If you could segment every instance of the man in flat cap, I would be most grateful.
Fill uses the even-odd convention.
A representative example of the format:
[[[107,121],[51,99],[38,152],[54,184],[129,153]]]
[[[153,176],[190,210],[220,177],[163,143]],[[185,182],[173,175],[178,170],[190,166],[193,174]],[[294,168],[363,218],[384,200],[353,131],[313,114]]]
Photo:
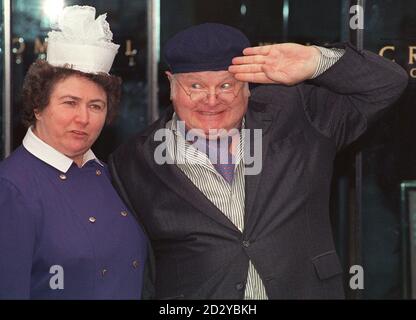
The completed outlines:
[[[124,199],[136,213],[152,242],[154,257],[154,299],[302,299],[343,298],[342,271],[334,246],[329,217],[329,196],[334,156],[338,151],[358,138],[380,114],[400,96],[408,81],[406,73],[396,64],[370,52],[358,50],[348,43],[330,49],[289,43],[250,48],[249,41],[240,31],[228,26],[208,23],[192,27],[177,34],[166,43],[164,54],[170,69],[167,74],[171,84],[172,108],[150,127],[119,148],[111,157],[110,164],[116,186]],[[248,82],[264,84],[257,87],[250,93]]]

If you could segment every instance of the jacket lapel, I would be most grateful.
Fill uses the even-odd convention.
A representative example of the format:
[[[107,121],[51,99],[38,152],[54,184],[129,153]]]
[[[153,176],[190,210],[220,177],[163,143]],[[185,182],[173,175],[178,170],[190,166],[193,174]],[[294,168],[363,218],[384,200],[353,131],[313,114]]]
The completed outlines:
[[[267,112],[267,104],[251,101],[246,115],[246,129],[248,129],[250,133],[246,143],[246,147],[250,147],[252,151],[255,144],[261,143],[262,148],[261,157],[261,168],[263,168],[264,161],[266,158],[270,142],[270,133],[271,129],[270,127],[273,119],[273,115]],[[245,233],[250,232],[248,222],[250,218],[253,218],[251,213],[253,212],[252,208],[254,204],[257,193],[259,189],[259,185],[263,171],[254,175],[246,174],[245,179],[245,218],[244,216]],[[256,129],[261,130],[261,138],[257,138],[252,132]],[[249,144],[247,145],[248,140]]]

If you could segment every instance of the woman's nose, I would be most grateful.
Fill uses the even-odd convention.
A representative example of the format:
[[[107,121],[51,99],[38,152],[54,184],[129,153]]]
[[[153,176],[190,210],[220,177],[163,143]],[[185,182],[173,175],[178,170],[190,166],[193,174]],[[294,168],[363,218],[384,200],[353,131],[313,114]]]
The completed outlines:
[[[85,125],[88,124],[89,120],[89,114],[88,107],[86,106],[79,106],[77,111],[76,120],[78,122]]]

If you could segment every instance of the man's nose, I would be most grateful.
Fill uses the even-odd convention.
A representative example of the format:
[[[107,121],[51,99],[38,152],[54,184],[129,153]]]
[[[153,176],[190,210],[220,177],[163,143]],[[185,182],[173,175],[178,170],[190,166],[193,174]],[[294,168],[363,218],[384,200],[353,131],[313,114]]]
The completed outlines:
[[[213,106],[215,106],[218,102],[217,94],[215,90],[214,88],[214,90],[210,90],[207,95],[207,101],[208,105]]]

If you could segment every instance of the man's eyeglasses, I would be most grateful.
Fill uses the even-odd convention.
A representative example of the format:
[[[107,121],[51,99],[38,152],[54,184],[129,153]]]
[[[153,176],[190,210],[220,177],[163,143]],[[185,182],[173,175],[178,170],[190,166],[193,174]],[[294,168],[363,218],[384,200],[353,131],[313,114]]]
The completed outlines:
[[[215,97],[219,100],[225,104],[231,104],[237,96],[243,86],[243,82],[234,82],[230,87],[226,88],[222,88],[218,89],[215,93]],[[206,90],[200,89],[195,89],[189,88],[187,91],[179,80],[174,77],[172,77],[179,85],[185,93],[194,102],[200,102],[207,103],[211,94],[211,93]]]

